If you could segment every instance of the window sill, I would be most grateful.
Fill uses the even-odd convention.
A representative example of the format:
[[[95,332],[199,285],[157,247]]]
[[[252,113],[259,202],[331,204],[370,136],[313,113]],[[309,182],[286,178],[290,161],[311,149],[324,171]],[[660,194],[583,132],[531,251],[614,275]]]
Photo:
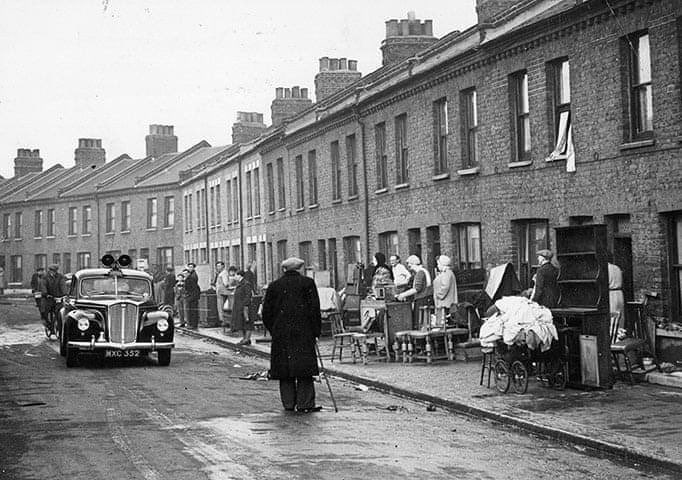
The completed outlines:
[[[55,239],[56,237],[53,235],[49,235],[45,237],[45,238],[49,240],[51,239]]]
[[[174,228],[174,226],[167,226],[163,227],[163,230],[173,230]],[[219,227],[220,226],[216,227],[219,228]]]
[[[480,167],[475,167],[457,170],[457,174],[460,176],[466,176],[478,174],[480,171]]]
[[[360,197],[357,194],[355,195],[349,196],[348,200],[349,202],[352,201],[356,200]]]
[[[380,189],[374,191],[376,192],[374,192],[376,195],[383,194],[388,192],[388,189],[386,188],[382,188]]]
[[[124,234],[129,234],[132,232],[129,230],[123,230],[119,233]],[[110,234],[108,235],[112,235],[115,233],[113,232],[107,232],[109,233],[105,233],[105,235]]]
[[[545,158],[545,162],[565,161],[566,160],[568,159],[568,155],[564,154],[560,155],[558,155],[554,157],[549,156]]]
[[[68,233],[67,238],[71,238],[71,239],[79,237],[78,236],[78,234],[69,234]]]
[[[276,213],[273,209],[272,211],[269,211],[268,214],[272,216],[273,215]]]
[[[316,204],[309,205],[308,208],[311,209],[317,209],[319,206],[319,204],[315,203]]]
[[[14,238],[14,241],[21,241],[24,239],[22,238]]]
[[[81,237],[90,237],[93,235],[90,233],[85,233],[81,234]]]
[[[528,160],[524,161],[522,161],[512,162],[508,164],[508,167],[511,168],[516,168],[528,166],[532,164],[532,161]]]
[[[146,231],[149,232],[157,231],[157,227],[150,227],[146,228]]]
[[[114,236],[115,234],[115,232],[105,232],[104,236]],[[128,233],[130,232],[126,232],[124,233]],[[122,231],[121,233],[123,233]]]
[[[284,212],[285,210],[285,208],[280,208],[276,211],[280,212]]]
[[[337,204],[340,204],[342,201],[342,199],[334,199],[336,200],[332,200],[331,204],[333,205]]]
[[[254,216],[253,219],[256,220],[257,220],[261,218],[260,214],[258,214]]]
[[[300,207],[296,209],[295,212],[300,213],[298,212],[303,212],[305,209],[305,207]]]
[[[450,178],[450,174],[446,172],[447,173],[443,173],[435,175],[432,177],[432,181],[438,181],[448,179]]]
[[[395,190],[399,190],[409,188],[409,184],[407,183],[403,183],[401,184],[397,184],[394,188]]]
[[[647,140],[636,141],[624,143],[619,146],[621,151],[635,149],[639,148],[648,147],[655,145],[655,139],[645,139]]]
[[[43,237],[41,236],[38,236],[34,237],[34,240],[42,240]]]

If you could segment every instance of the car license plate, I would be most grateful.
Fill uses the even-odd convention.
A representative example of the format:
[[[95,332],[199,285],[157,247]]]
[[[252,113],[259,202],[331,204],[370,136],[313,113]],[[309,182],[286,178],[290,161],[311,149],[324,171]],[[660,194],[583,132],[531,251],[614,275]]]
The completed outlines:
[[[140,350],[105,350],[105,358],[125,358],[140,357]]]

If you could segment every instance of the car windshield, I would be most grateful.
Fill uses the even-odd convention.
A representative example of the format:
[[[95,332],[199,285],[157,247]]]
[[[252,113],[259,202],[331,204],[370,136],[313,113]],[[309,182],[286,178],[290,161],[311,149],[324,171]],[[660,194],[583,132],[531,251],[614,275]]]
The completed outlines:
[[[151,294],[151,287],[150,283],[147,279],[139,278],[129,278],[117,276],[109,276],[105,277],[95,277],[82,279],[80,283],[80,293],[83,298],[100,297],[121,297],[148,298]]]

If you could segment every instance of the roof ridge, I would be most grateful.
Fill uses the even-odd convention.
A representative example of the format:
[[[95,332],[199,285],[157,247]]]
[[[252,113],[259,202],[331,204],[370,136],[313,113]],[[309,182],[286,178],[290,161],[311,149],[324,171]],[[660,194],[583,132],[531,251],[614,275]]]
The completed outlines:
[[[138,178],[135,178],[135,185],[159,173],[162,169],[171,164],[175,163],[180,160],[194,153],[200,149],[200,148],[211,147],[210,143],[205,140],[201,140],[201,141],[187,149],[182,152],[180,152],[169,160],[146,173]]]

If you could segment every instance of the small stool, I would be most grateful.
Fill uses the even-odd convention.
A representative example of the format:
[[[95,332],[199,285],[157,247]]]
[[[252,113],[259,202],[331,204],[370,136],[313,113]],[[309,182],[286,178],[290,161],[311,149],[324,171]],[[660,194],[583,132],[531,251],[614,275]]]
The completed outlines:
[[[486,369],[487,369],[488,373],[487,382],[487,387],[490,388],[491,376],[493,368],[494,362],[495,353],[493,347],[481,347],[482,359],[480,380],[479,385],[483,385],[483,381]]]

